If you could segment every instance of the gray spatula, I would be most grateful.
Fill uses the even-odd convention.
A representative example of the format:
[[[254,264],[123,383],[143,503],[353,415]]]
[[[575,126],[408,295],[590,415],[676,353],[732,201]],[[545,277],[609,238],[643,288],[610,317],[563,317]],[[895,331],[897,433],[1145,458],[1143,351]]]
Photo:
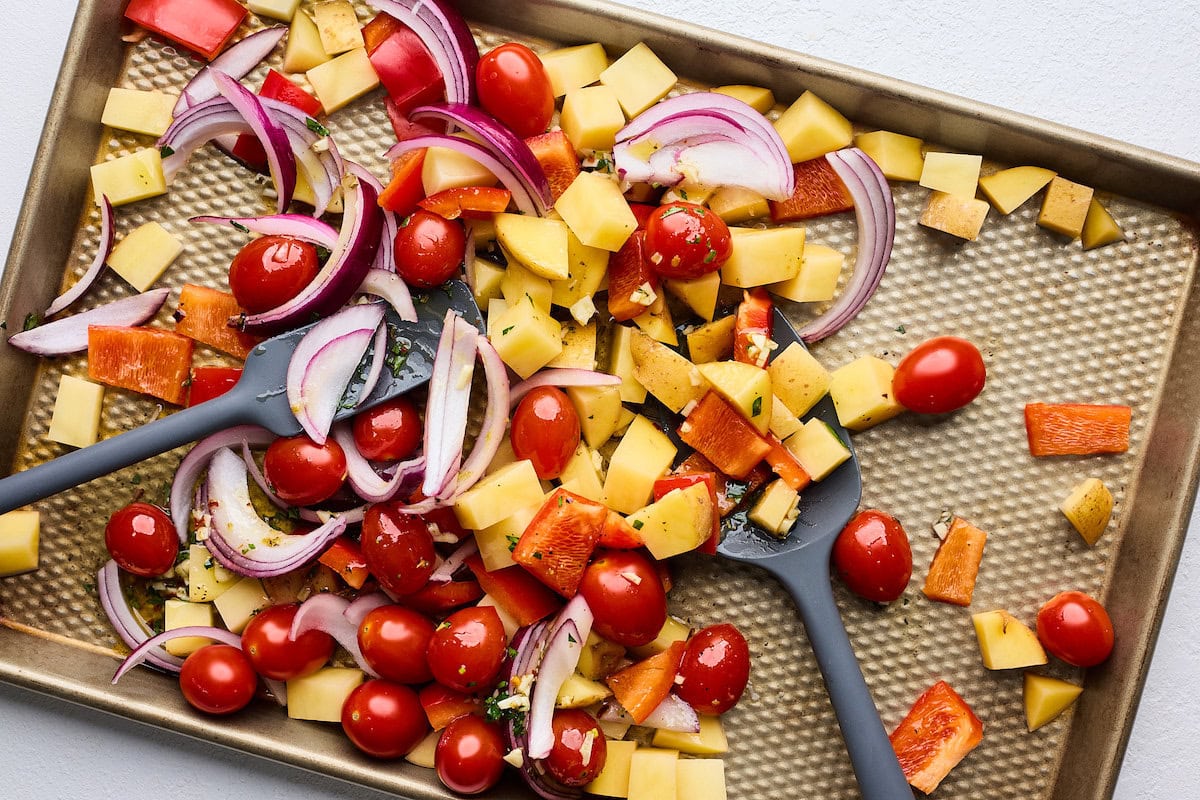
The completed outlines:
[[[283,437],[298,434],[302,429],[290,409],[285,390],[286,372],[291,355],[311,325],[269,339],[253,349],[238,383],[226,394],[0,480],[0,513],[6,512],[235,425],[257,424]],[[390,310],[385,317],[390,343],[397,343],[407,352],[402,365],[387,366],[368,398],[355,408],[339,410],[336,419],[344,418],[402,394],[428,381],[447,309],[453,308],[474,326],[482,328],[482,318],[468,287],[456,280],[417,299],[418,322],[404,322]],[[353,398],[362,387],[361,371],[353,380],[345,396]]]

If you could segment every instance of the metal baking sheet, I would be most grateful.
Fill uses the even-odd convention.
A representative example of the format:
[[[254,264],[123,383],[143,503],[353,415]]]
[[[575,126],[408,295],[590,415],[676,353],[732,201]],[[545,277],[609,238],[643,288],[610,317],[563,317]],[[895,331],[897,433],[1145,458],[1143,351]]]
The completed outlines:
[[[1183,537],[1200,461],[1200,423],[1188,409],[1200,385],[1200,365],[1185,357],[1200,345],[1200,292],[1194,287],[1200,184],[1199,165],[820,60],[600,1],[532,0],[500,4],[462,1],[483,46],[515,36],[537,47],[600,40],[615,54],[643,39],[690,85],[741,82],[768,85],[785,101],[809,87],[867,129],[880,127],[915,135],[954,151],[985,154],[990,164],[1038,164],[1099,189],[1130,241],[1087,253],[1034,225],[1035,203],[1003,219],[992,213],[978,242],[958,243],[916,225],[927,191],[908,183],[894,186],[899,221],[895,253],[879,294],[853,324],[815,350],[831,368],[867,352],[895,360],[915,343],[935,334],[961,334],[982,345],[989,370],[988,388],[978,402],[946,420],[905,416],[855,438],[864,473],[864,503],[894,512],[911,533],[916,576],[902,600],[880,609],[838,590],[839,605],[885,723],[891,729],[929,683],[946,678],[986,724],[983,744],[946,779],[936,797],[1096,800],[1110,796]],[[264,702],[229,720],[202,719],[185,706],[170,678],[141,669],[110,687],[118,643],[98,607],[91,578],[103,560],[102,530],[107,514],[139,493],[160,501],[180,453],[175,452],[44,501],[41,569],[0,584],[0,679],[87,705],[340,778],[414,797],[442,796],[431,773],[402,763],[385,765],[360,757],[335,727],[292,721]],[[83,270],[100,236],[85,165],[145,146],[148,140],[102,129],[97,121],[109,86],[179,89],[198,63],[159,42],[147,41],[126,48],[118,39],[120,3],[82,0],[0,291],[0,313],[11,331]],[[732,619],[748,633],[754,656],[751,686],[739,708],[727,715],[731,751],[726,760],[731,798],[855,798],[852,772],[798,618],[784,592],[752,568],[686,557],[672,603],[696,625]],[[1086,674],[1086,692],[1068,716],[1031,735],[1024,730],[1020,674],[990,673],[981,666],[968,614],[1001,606],[1030,621],[1042,600],[1067,587],[1105,595],[1121,642],[1111,662]],[[166,197],[119,209],[119,233],[156,219],[187,243],[163,281],[220,283],[238,240],[232,233],[189,226],[185,218],[198,213],[241,214],[264,210],[260,188],[221,155],[200,153]],[[1027,455],[1021,412],[1026,401],[1126,402],[1135,408],[1131,452],[1115,457],[1034,460]],[[58,454],[44,436],[59,375],[83,372],[83,359],[38,360],[0,347],[0,401],[15,410],[0,426],[0,461],[22,469]],[[971,610],[927,602],[918,589],[937,542],[928,525],[947,509],[969,519],[991,535]],[[1086,548],[1056,508],[1076,481],[1102,477],[1118,498],[1112,526],[1095,549]],[[384,174],[380,153],[390,134],[381,103],[360,103],[333,116],[330,126],[347,155]],[[109,389],[103,425],[108,436],[161,412],[142,398]],[[809,239],[850,252],[856,235],[852,218],[845,216],[807,224]],[[90,295],[94,304],[129,292],[119,281],[106,276]],[[511,781],[496,796],[526,796]],[[1050,674],[1082,677],[1058,664]]]

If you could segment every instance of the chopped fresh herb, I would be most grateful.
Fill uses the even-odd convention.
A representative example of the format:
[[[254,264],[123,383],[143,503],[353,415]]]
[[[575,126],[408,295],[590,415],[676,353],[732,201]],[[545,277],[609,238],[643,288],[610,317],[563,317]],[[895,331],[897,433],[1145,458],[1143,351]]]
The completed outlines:
[[[760,396],[756,396],[752,403],[752,416],[759,416],[762,412],[763,399],[761,395]]]
[[[443,621],[437,626],[436,630],[441,631],[449,628],[451,623],[447,621]]]
[[[508,658],[515,658],[518,652],[515,648],[509,646],[506,650],[506,654]],[[507,681],[500,681],[500,688],[507,686]]]
[[[250,233],[250,229],[243,224],[236,221],[231,221],[231,225],[237,230],[241,232],[246,234]]]
[[[663,219],[685,211],[684,207],[680,206],[672,206],[665,211],[659,219]]]
[[[22,326],[23,331],[29,331],[39,326],[42,322],[42,318],[37,312],[30,312],[25,318]]]
[[[516,325],[511,325],[506,327],[501,331],[501,335],[507,335],[515,326]]]
[[[513,552],[519,541],[519,537],[515,535],[506,535],[509,551]]]
[[[644,522],[641,520],[635,520],[631,523],[634,530],[641,530],[644,526]]]
[[[136,486],[141,484],[143,479],[141,473],[136,473],[131,477],[130,482],[131,484]]]
[[[167,158],[175,153],[174,149],[169,146],[162,146],[160,149],[160,156],[163,158]]]
[[[326,127],[316,120],[312,118],[306,118],[306,125],[308,129],[320,136],[327,136],[331,133]]]
[[[568,639],[569,643],[573,644],[577,643],[577,641],[573,636],[568,633]]]
[[[681,198],[686,201],[689,199],[686,190],[681,189],[677,192]]]
[[[314,245],[319,263],[324,264],[328,259],[331,254],[331,250],[330,249],[320,245]]]
[[[252,551],[256,549],[255,543],[247,543],[241,547],[240,550],[243,555],[245,555]]]
[[[566,498],[564,495],[560,494],[557,499],[557,506],[561,508],[564,504]]]
[[[96,588],[94,583],[88,582],[84,582],[83,587],[86,592],[90,593],[94,592]]]
[[[402,219],[399,223],[399,227],[402,228],[407,227],[410,223],[412,219],[412,215],[410,214]]]
[[[906,329],[905,325],[901,324],[895,329],[898,333],[905,334],[906,334]]]
[[[715,250],[710,248],[704,259],[704,263],[708,264],[713,262],[716,258],[717,254]]]
[[[535,551],[533,554],[533,557],[538,560],[540,560],[543,558],[543,554],[539,551]]]
[[[692,237],[686,240],[686,243],[692,245],[698,244],[701,240],[700,234],[697,234]]]

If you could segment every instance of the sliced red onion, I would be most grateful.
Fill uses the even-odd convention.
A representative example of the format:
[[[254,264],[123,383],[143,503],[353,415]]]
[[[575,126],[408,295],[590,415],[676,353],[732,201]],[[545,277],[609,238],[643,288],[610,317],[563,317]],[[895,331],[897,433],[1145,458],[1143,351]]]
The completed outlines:
[[[376,329],[372,347],[372,355],[370,365],[358,392],[355,407],[359,406],[369,396],[376,386],[381,376],[386,356],[387,338],[387,327],[382,325]]]
[[[542,216],[546,212],[538,198],[527,189],[525,183],[520,177],[516,166],[506,158],[498,156],[489,148],[471,140],[453,136],[438,134],[429,134],[408,139],[393,146],[385,153],[386,157],[393,160],[410,151],[430,147],[441,147],[455,151],[474,160],[494,174],[505,187],[511,191],[513,201],[521,212],[533,216]]]
[[[613,386],[620,384],[621,378],[602,372],[577,368],[552,368],[543,370],[513,387],[509,396],[510,406],[514,406],[527,394],[534,389],[545,386],[564,387],[590,387]]]
[[[461,458],[468,418],[471,387],[479,330],[462,319],[452,308],[447,314],[433,365],[429,387],[424,432],[426,468],[422,491],[427,498],[437,497],[455,477],[456,460]]]
[[[223,448],[239,446],[245,443],[251,446],[267,446],[278,437],[267,429],[258,426],[246,425],[230,428],[213,434],[196,443],[183,459],[175,472],[169,500],[171,516],[182,542],[186,543],[193,506],[193,498],[198,479],[214,453]]]
[[[238,217],[198,216],[190,218],[189,222],[225,225],[230,225],[237,229],[267,235],[275,235],[289,237],[313,243],[331,250],[337,245],[338,231],[327,223],[309,216],[294,214],[280,214],[258,217]]]
[[[602,720],[686,733],[698,733],[700,729],[699,717],[693,707],[673,693],[669,693],[659,705],[655,707],[643,722],[639,723],[614,699],[607,700],[601,707],[598,718]]]
[[[896,231],[896,214],[891,190],[885,177],[873,160],[856,147],[828,153],[825,157],[846,186],[854,202],[856,219],[859,231],[857,252],[854,270],[846,287],[828,310],[798,331],[800,338],[807,343],[817,342],[838,331],[856,317],[878,288],[890,259]]]
[[[286,682],[274,679],[262,677],[261,679],[272,697],[279,706],[285,708],[287,707],[287,693]]]
[[[371,611],[382,606],[391,604],[391,599],[382,592],[378,591],[358,596],[355,600],[351,601],[343,613],[346,619],[357,628]]]
[[[137,647],[126,657],[113,676],[112,683],[116,684],[126,673],[143,662],[157,657],[157,651],[168,642],[178,638],[187,638],[194,637],[210,639],[217,643],[225,644],[241,649],[241,637],[227,630],[210,626],[186,626],[159,634],[148,639]]]
[[[70,288],[54,300],[44,313],[44,317],[49,317],[64,310],[77,300],[89,289],[101,272],[113,248],[115,232],[115,217],[113,207],[107,196],[102,194],[100,207],[101,221],[100,241],[96,256],[82,277]]]
[[[453,6],[443,0],[369,0],[370,4],[398,20],[414,32],[430,52],[443,77],[447,101],[467,103],[472,102],[475,71],[479,56],[477,45],[466,22]]]
[[[233,78],[219,71],[213,71],[211,75],[217,89],[245,119],[251,130],[263,146],[278,197],[277,202],[278,213],[282,214],[290,204],[295,189],[297,174],[296,160],[289,137],[281,124],[268,113],[259,98]]]
[[[162,288],[125,298],[15,334],[8,339],[9,344],[21,350],[43,356],[54,356],[85,351],[88,345],[87,338],[88,328],[93,325],[136,326],[148,321],[156,315],[170,293],[170,289]]]
[[[376,303],[350,306],[318,323],[304,335],[292,355],[287,371],[286,390],[291,410],[308,436],[319,445],[323,445],[351,380],[357,372],[371,342],[384,317],[384,305]]]
[[[350,621],[346,614],[351,602],[331,593],[323,593],[312,596],[304,602],[296,612],[289,634],[289,639],[293,641],[308,631],[317,630],[328,634],[350,653],[361,670],[373,678],[378,678],[379,674],[366,662],[358,642],[358,625]]]
[[[464,565],[466,560],[480,551],[476,541],[473,537],[460,544],[450,556],[440,563],[430,575],[429,581],[439,583],[449,582],[453,577]]]
[[[110,560],[97,572],[97,590],[101,606],[114,629],[123,642],[132,650],[137,648],[150,639],[151,635],[139,617],[130,607],[127,599],[120,585],[120,570],[115,561]],[[146,660],[156,667],[171,672],[178,672],[184,660],[157,648],[146,651]]]
[[[507,424],[510,399],[509,381],[506,368],[498,353],[487,338],[479,336],[476,343],[478,352],[484,368],[487,385],[487,403],[480,431],[474,442],[471,454],[458,471],[455,489],[456,496],[465,492],[477,483],[493,460],[503,441]]]
[[[396,269],[394,242],[398,228],[398,221],[395,212],[385,208],[381,208],[383,222],[380,245],[373,262],[372,268],[391,273],[396,273]],[[383,184],[367,169],[356,163],[347,161],[345,169],[368,183],[380,196],[384,190]],[[408,321],[416,321],[415,312],[411,320],[401,315]],[[411,297],[408,304],[411,308]],[[407,285],[404,290],[407,294]]]
[[[424,469],[425,459],[421,456],[398,465],[390,478],[381,477],[367,459],[363,457],[356,444],[349,424],[341,423],[334,426],[331,431],[332,438],[341,446],[347,460],[348,473],[347,480],[352,490],[364,500],[370,503],[377,503],[389,501],[415,476],[421,475]]]
[[[475,233],[475,228],[471,225],[467,225],[466,230],[463,264],[466,283],[471,290],[473,294],[477,296],[477,288],[476,284],[477,276],[476,266]]]
[[[573,621],[567,621],[557,629],[548,646],[539,666],[531,700],[528,724],[528,747],[524,755],[531,759],[543,759],[550,755],[555,739],[552,727],[552,721],[557,695],[566,679],[572,675],[577,665],[583,645],[581,634]]]
[[[197,72],[183,90],[173,110],[173,116],[177,116],[193,105],[217,96],[219,92],[212,76],[212,72],[220,72],[239,80],[255,68],[274,50],[288,30],[287,26],[274,26],[247,36],[228,48],[208,65]]]
[[[303,521],[321,523],[324,519],[319,512],[306,508],[297,508],[288,503],[278,496],[268,482],[254,458],[249,442],[242,440],[242,457],[249,476],[273,505],[282,510],[298,514]],[[207,503],[205,503],[205,513],[207,513]]]
[[[358,293],[380,297],[388,303],[402,320],[415,323],[418,318],[409,288],[403,279],[393,271],[376,268],[371,268],[358,288]]]

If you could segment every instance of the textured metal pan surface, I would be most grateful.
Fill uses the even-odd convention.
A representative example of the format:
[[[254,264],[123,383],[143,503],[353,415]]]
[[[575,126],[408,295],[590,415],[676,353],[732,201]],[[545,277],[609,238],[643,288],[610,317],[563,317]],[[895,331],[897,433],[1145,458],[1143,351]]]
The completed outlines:
[[[918,695],[938,678],[949,681],[984,720],[985,741],[936,792],[944,798],[1100,798],[1111,789],[1190,506],[1197,460],[1197,425],[1180,402],[1200,385],[1196,369],[1180,357],[1198,337],[1200,303],[1193,290],[1198,237],[1188,220],[1162,206],[1192,211],[1200,191],[1195,165],[1128,148],[872,76],[608,5],[521,1],[499,12],[489,3],[463,3],[485,48],[499,39],[491,24],[548,38],[525,40],[537,47],[602,38],[614,53],[643,37],[682,75],[773,83],[782,100],[807,84],[859,119],[931,137],[949,148],[1061,169],[1076,179],[1139,196],[1138,200],[1105,195],[1106,204],[1128,234],[1126,243],[1087,252],[1036,226],[1034,203],[1005,218],[992,213],[978,242],[962,244],[916,225],[928,191],[911,184],[894,185],[899,226],[892,263],[876,298],[852,325],[814,350],[831,369],[867,352],[895,360],[933,334],[961,334],[982,346],[990,373],[980,400],[956,415],[938,419],[900,418],[855,438],[864,477],[864,504],[889,510],[904,522],[912,540],[915,577],[903,599],[881,609],[839,591],[839,605],[886,725],[895,726]],[[92,576],[105,557],[101,533],[107,514],[139,493],[161,502],[180,454],[175,452],[44,501],[41,570],[0,583],[0,612],[11,628],[0,630],[0,678],[303,767],[416,797],[440,793],[430,772],[362,760],[335,728],[291,721],[264,703],[232,722],[201,720],[188,712],[169,678],[142,671],[109,688],[115,638],[97,605]],[[677,572],[674,606],[696,626],[730,619],[747,631],[755,668],[747,696],[727,720],[731,750],[726,762],[731,798],[855,798],[852,773],[801,626],[786,594],[753,568],[688,557]],[[95,122],[108,85],[178,90],[197,62],[156,41],[133,44],[124,60],[116,40],[118,3],[83,2],[47,131],[62,134],[43,144],[0,298],[9,329],[83,272],[97,245],[100,224],[86,187],[86,163],[145,147],[147,139],[101,130]],[[989,673],[980,662],[969,613],[1003,607],[1028,623],[1049,596],[1068,587],[1106,595],[1121,639],[1113,661],[1090,674],[1078,709],[1033,735],[1024,730],[1020,673]],[[219,284],[241,239],[235,232],[187,224],[190,215],[264,213],[263,188],[221,155],[207,149],[197,154],[166,197],[119,209],[118,235],[154,219],[185,241],[185,250],[162,281]],[[1036,460],[1028,457],[1021,411],[1031,401],[1117,402],[1135,407],[1131,451],[1123,456]],[[5,347],[0,357],[6,415],[0,441],[18,469],[52,458],[60,451],[44,439],[60,375],[86,372],[82,358],[34,363]],[[929,527],[946,510],[965,517],[990,534],[974,602],[970,610],[928,602],[918,589],[938,541]],[[381,154],[392,134],[377,97],[334,115],[329,125],[345,155],[386,176]],[[1111,528],[1095,549],[1085,546],[1056,508],[1073,485],[1086,477],[1102,477],[1118,500]],[[105,395],[104,435],[144,422],[161,411],[143,399],[111,388]],[[851,253],[856,236],[852,217],[808,223],[808,239]],[[987,132],[1005,123],[1041,134],[1041,144],[993,146]],[[126,295],[129,287],[107,275],[88,296],[91,305]],[[773,58],[790,65],[774,81],[753,71]],[[1139,167],[1157,179],[1136,185],[1126,177]],[[1082,676],[1059,665],[1044,672],[1076,680]],[[721,50],[719,68],[696,55]],[[158,322],[169,325],[170,300]]]

